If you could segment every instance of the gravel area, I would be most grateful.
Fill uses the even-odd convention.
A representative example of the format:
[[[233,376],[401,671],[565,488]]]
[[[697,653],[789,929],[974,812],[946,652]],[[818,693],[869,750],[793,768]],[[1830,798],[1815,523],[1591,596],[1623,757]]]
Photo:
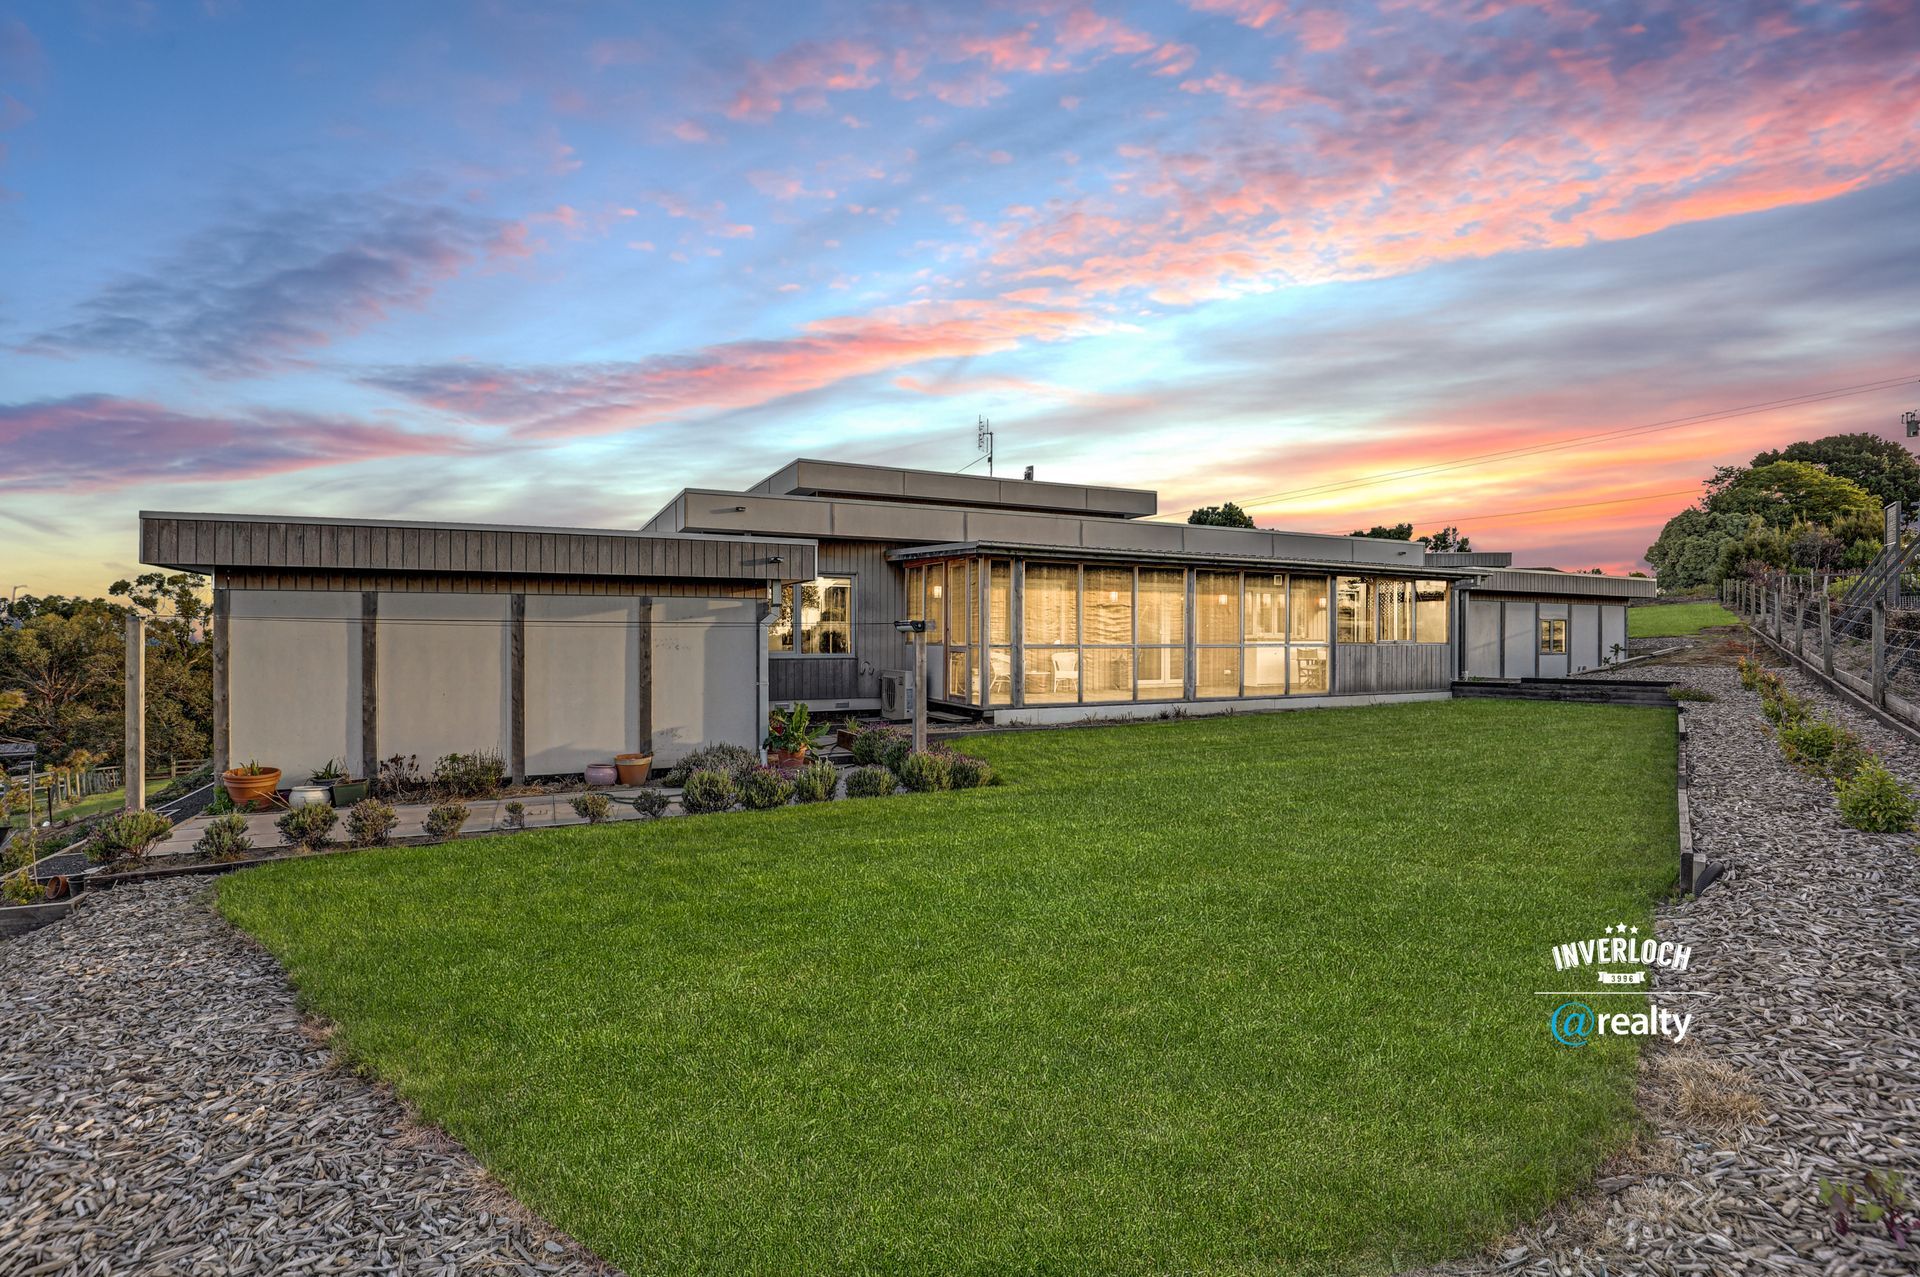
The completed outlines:
[[[0,947],[0,1022],[7,1026],[0,1085],[0,1274],[153,1274],[223,1273],[593,1274],[610,1271],[557,1231],[528,1215],[451,1139],[414,1121],[388,1092],[338,1067],[321,1036],[303,1020],[279,965],[217,918],[204,880],[122,887],[58,924]]]
[[[1696,1018],[1684,1044],[1650,1047],[1644,1060],[1642,1105],[1652,1131],[1603,1175],[1594,1192],[1524,1229],[1486,1260],[1434,1269],[1445,1274],[1912,1274],[1920,1271],[1920,1244],[1898,1251],[1875,1224],[1838,1237],[1817,1201],[1821,1178],[1857,1181],[1867,1168],[1899,1170],[1920,1198],[1920,859],[1914,837],[1865,834],[1842,825],[1830,787],[1788,766],[1765,727],[1757,696],[1742,689],[1731,665],[1687,662],[1630,667],[1607,676],[1681,682],[1715,694],[1717,701],[1688,704],[1695,850],[1728,871],[1701,899],[1662,908],[1658,934],[1694,947],[1690,971],[1656,975],[1657,988],[1703,992],[1684,1001]],[[1788,670],[1792,690],[1848,723],[1909,784],[1920,789],[1920,745],[1843,706],[1803,676]]]

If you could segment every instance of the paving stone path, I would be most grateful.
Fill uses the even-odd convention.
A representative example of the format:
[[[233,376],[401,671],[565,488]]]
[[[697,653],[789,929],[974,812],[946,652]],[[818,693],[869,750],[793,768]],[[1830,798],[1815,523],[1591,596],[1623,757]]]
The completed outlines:
[[[1486,1261],[1443,1266],[1434,1273],[1610,1274],[1913,1274],[1920,1271],[1920,1240],[1898,1251],[1875,1226],[1838,1237],[1817,1202],[1820,1179],[1857,1179],[1868,1168],[1901,1171],[1920,1197],[1920,857],[1914,836],[1865,834],[1841,824],[1831,787],[1788,766],[1767,731],[1757,695],[1744,690],[1728,664],[1654,663],[1606,675],[1691,684],[1719,699],[1688,705],[1695,849],[1728,870],[1699,900],[1662,909],[1658,934],[1693,947],[1692,969],[1656,985],[1705,992],[1684,1000],[1696,1018],[1685,1043],[1648,1052],[1643,1102],[1656,1133],[1589,1197],[1532,1225]],[[1846,722],[1910,785],[1920,790],[1920,746],[1839,702],[1797,672],[1784,672],[1793,691]]]
[[[94,899],[66,921],[0,946],[0,1274],[199,1274],[226,1273],[589,1274],[609,1271],[552,1228],[529,1217],[452,1140],[410,1121],[400,1102],[340,1067],[302,1018],[279,965],[212,913],[206,880],[123,887]]]

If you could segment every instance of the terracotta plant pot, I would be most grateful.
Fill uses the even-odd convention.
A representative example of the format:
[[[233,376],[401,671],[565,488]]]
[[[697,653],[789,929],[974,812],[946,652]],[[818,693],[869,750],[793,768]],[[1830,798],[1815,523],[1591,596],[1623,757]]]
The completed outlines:
[[[616,783],[618,772],[613,764],[605,763],[588,764],[584,771],[584,781],[589,786],[607,786]]]
[[[366,798],[369,791],[369,781],[362,780],[343,780],[335,782],[332,789],[332,801],[335,808],[349,808]]]
[[[619,783],[624,786],[638,786],[646,783],[652,767],[653,755],[649,753],[629,753],[617,755],[614,761]]]
[[[279,787],[282,771],[277,768],[263,768],[258,775],[247,775],[236,769],[230,769],[222,775],[222,784],[236,808],[246,809],[256,802],[263,801],[270,803]]]
[[[769,765],[781,768],[795,767],[804,765],[807,760],[807,750],[803,748],[798,750],[773,749],[769,751]]]

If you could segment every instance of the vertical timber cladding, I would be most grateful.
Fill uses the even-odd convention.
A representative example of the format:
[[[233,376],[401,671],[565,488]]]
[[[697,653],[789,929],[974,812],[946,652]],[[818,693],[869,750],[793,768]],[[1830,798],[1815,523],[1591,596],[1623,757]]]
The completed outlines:
[[[770,699],[777,702],[802,700],[829,708],[842,701],[878,702],[881,671],[911,667],[911,645],[893,626],[907,615],[904,568],[887,560],[888,552],[911,544],[823,539],[818,544],[818,573],[824,576],[850,576],[853,580],[853,654],[847,657],[772,654],[769,664]]]

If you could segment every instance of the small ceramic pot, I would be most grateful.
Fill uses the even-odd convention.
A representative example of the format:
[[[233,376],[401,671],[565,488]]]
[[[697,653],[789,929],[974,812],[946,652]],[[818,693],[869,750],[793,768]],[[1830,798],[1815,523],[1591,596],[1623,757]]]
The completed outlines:
[[[585,783],[589,786],[610,786],[618,781],[618,771],[612,763],[594,763],[587,766],[584,771]]]
[[[289,807],[296,808],[311,805],[326,806],[331,804],[331,786],[324,784],[306,784],[292,787],[289,791],[288,803]]]
[[[332,803],[338,808],[349,808],[366,798],[369,791],[369,781],[362,780],[337,780],[332,787]]]
[[[629,753],[615,756],[615,765],[619,783],[623,786],[638,786],[646,783],[652,767],[653,755],[649,753]]]

